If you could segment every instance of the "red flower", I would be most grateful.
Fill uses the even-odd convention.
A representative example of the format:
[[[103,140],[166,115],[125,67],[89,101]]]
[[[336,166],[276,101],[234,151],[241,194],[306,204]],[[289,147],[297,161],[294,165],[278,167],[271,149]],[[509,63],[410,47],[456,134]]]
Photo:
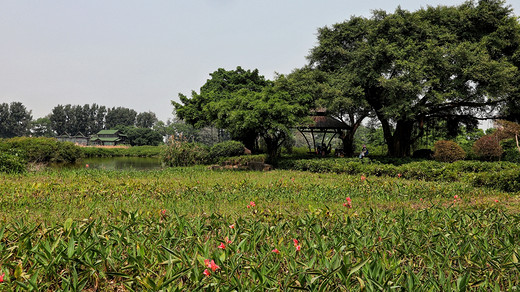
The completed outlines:
[[[273,253],[280,254],[279,250],[276,248],[275,247],[272,251]]]
[[[251,201],[250,204],[251,207],[255,207],[256,205],[254,201]]]
[[[293,239],[294,246],[296,247],[298,244],[299,243],[297,239]]]
[[[204,263],[206,267],[211,269],[213,272],[220,268],[219,266],[215,264],[214,260],[205,259],[204,262]]]
[[[219,269],[221,268],[217,265],[215,263],[212,259],[209,265],[209,268],[214,272],[218,269]]]
[[[500,201],[496,200],[494,201],[497,203]]]
[[[89,164],[85,164],[87,165],[84,167],[89,168]]]
[[[402,175],[403,174],[399,173],[397,175],[400,179]]]
[[[458,195],[454,195],[454,199],[458,199]]]
[[[203,274],[207,277],[211,276],[210,275],[210,273],[208,269],[205,269],[203,272]]]
[[[0,275],[0,283],[4,282],[4,279],[5,273],[2,273],[2,275]]]
[[[347,202],[342,205],[345,207],[352,208],[352,201],[350,197],[347,197],[346,200]]]
[[[230,225],[229,224],[229,228],[234,229],[235,227],[235,223],[234,223]]]
[[[300,245],[296,245],[296,247],[295,245],[296,251],[300,251],[301,250],[301,246]]]
[[[361,181],[365,181],[366,179],[366,178],[363,174],[361,177]]]
[[[220,249],[224,249],[227,247],[223,244],[225,243],[221,243],[218,247]]]

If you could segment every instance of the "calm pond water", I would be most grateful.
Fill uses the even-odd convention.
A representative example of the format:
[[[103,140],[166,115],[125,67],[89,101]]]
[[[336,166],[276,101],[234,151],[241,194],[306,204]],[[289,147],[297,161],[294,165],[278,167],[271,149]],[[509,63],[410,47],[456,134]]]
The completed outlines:
[[[62,167],[81,168],[85,168],[87,164],[89,169],[94,169],[121,170],[154,170],[163,168],[160,158],[140,157],[110,157],[108,158],[86,158],[75,164],[71,165],[56,165],[53,167]]]

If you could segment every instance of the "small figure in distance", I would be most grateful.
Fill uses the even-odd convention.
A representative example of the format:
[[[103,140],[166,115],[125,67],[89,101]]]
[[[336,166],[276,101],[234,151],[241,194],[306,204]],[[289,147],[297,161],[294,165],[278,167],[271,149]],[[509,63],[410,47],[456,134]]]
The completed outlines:
[[[361,152],[359,156],[360,160],[361,159],[368,155],[368,153],[369,153],[367,148],[365,144],[364,144]]]

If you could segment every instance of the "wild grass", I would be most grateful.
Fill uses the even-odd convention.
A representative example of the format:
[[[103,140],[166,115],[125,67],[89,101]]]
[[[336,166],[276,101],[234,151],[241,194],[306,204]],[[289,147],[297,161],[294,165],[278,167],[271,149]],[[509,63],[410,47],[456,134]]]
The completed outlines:
[[[75,170],[53,170],[17,175],[0,173],[0,274],[5,273],[1,291],[75,291],[80,290],[97,291],[182,291],[194,289],[252,291],[281,290],[339,291],[376,290],[441,291],[473,289],[478,290],[513,290],[520,282],[518,244],[520,235],[519,194],[475,187],[468,183],[410,180],[399,177],[385,177],[278,170],[269,172],[211,171],[202,166],[144,172],[85,169]]]

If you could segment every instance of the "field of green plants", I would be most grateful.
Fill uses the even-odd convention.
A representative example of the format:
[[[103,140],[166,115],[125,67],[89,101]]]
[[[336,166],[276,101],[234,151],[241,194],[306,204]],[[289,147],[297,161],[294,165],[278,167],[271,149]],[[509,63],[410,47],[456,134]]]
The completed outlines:
[[[212,171],[203,166],[176,168],[146,172],[88,169],[50,170],[17,174],[0,174],[0,291],[184,291],[189,290],[242,291],[274,291],[289,290],[334,291],[384,290],[437,291],[467,290],[498,291],[516,290],[520,284],[519,244],[520,240],[520,192],[510,192],[476,185],[467,180],[427,179],[414,177],[404,164],[395,166],[398,174],[353,173],[346,171],[319,172],[284,170],[265,172],[233,171]],[[478,175],[475,168],[460,168],[461,177]],[[516,171],[515,165],[508,165],[490,172]]]

